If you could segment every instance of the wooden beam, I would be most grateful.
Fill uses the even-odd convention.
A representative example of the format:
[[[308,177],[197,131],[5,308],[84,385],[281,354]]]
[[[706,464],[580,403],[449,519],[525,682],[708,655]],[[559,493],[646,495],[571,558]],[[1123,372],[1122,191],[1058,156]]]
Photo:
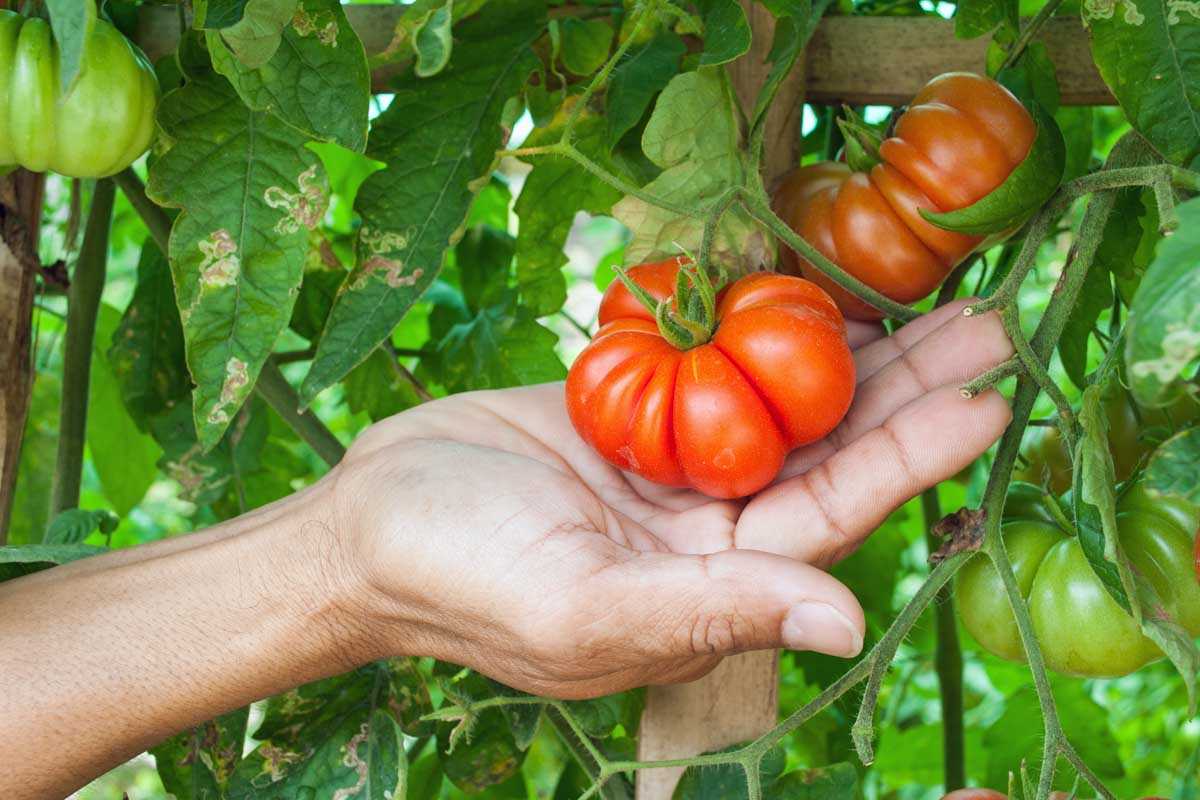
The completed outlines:
[[[953,22],[932,17],[899,18],[879,17],[827,17],[821,22],[808,47],[807,95],[810,102],[824,104],[834,103],[904,105],[933,76],[948,71],[983,71],[989,36],[968,40],[956,39],[953,34]],[[1037,38],[1046,44],[1057,71],[1063,105],[1113,105],[1114,100],[1091,59],[1089,37],[1078,16],[1064,16],[1050,19]]]
[[[638,753],[640,760],[657,760],[695,755],[756,738],[774,726],[778,715],[778,652],[762,650],[726,658],[712,673],[690,684],[647,687],[646,705],[639,728]],[[763,177],[769,185],[798,162],[800,113],[805,96],[805,67],[801,61],[781,85],[767,117],[764,140]],[[742,0],[753,32],[751,52],[728,66],[732,84],[743,107],[751,110],[770,69],[766,58],[773,40],[774,18],[764,6],[751,0]],[[638,800],[670,800],[683,769],[638,770],[636,777]]]
[[[37,242],[45,176],[18,170],[0,179],[0,546],[6,542],[15,489],[21,447],[28,411],[33,374],[31,316],[39,264],[37,257]]]
[[[899,105],[906,103],[929,78],[950,70],[983,71],[989,36],[964,41],[954,38],[953,22],[935,17],[859,17],[835,16],[823,18],[810,44],[807,68],[807,101],[819,104],[837,103]],[[1038,39],[1046,44],[1056,66],[1064,105],[1111,105],[1115,102],[1092,62],[1088,37],[1077,15],[1051,18]],[[382,52],[392,40],[395,25],[405,6],[386,4],[357,4],[344,7],[350,22],[361,39],[369,56]],[[153,61],[173,50],[178,37],[178,9],[173,6],[142,5],[136,39]],[[381,93],[405,66],[394,64],[372,71],[373,90]]]

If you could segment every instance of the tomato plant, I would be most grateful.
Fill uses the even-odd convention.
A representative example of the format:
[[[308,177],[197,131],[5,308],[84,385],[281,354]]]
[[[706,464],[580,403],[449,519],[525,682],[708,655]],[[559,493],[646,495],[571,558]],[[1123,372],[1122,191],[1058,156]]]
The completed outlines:
[[[682,753],[681,800],[759,796],[931,800],[968,783],[1004,788],[1025,763],[1036,799],[1077,784],[1083,797],[1190,796],[1200,744],[1187,712],[1196,687],[1195,646],[1200,439],[1195,346],[1200,295],[1200,118],[1193,65],[1200,62],[1200,22],[1187,3],[827,0],[413,0],[0,1],[0,237],[0,343],[0,578],[201,528],[265,506],[320,479],[366,425],[446,394],[563,381],[578,432],[620,469],[720,497],[740,497],[770,482],[790,448],[822,438],[850,403],[854,378],[840,312],[855,344],[882,333],[915,337],[930,306],[957,300],[971,315],[998,314],[1016,354],[994,370],[923,391],[955,401],[997,388],[1014,414],[1004,438],[968,472],[896,510],[854,554],[830,568],[862,601],[869,650],[854,666],[804,652],[780,656],[778,691],[750,693],[736,661],[713,683],[562,704],[518,694],[450,663],[395,658],[304,687],[181,733],[96,785],[82,797],[400,797],[661,799],[635,783],[665,772],[635,758],[701,734],[718,746],[780,707],[782,722],[763,738],[701,757]],[[679,256],[699,275],[729,284],[708,309]],[[971,350],[943,308],[946,359]],[[1054,672],[1109,675],[1137,669],[1119,682],[1083,681]],[[930,413],[929,447],[953,446]],[[699,706],[709,724],[678,728]],[[613,278],[623,269],[646,298]],[[958,641],[960,612],[975,640]]]
[[[824,438],[844,417],[854,393],[855,371],[841,314],[827,294],[813,283],[791,276],[761,273],[739,279],[716,296],[697,302],[714,306],[714,316],[685,350],[669,339],[671,322],[656,322],[655,313],[638,301],[622,281],[611,283],[599,307],[599,331],[571,368],[566,381],[567,408],[578,433],[613,465],[661,484],[692,487],[715,498],[741,497],[758,491],[773,480],[789,450]],[[681,308],[688,303],[674,294],[678,275],[701,274],[672,259],[630,268],[627,279],[649,293],[651,299]]]
[[[1005,523],[1003,530],[1004,541],[1021,594],[1028,601],[1034,630],[1049,668],[1064,674],[1092,677],[1124,676],[1163,654],[1138,628],[1132,617],[1112,599],[1085,557],[1079,540],[1051,522],[1033,518]],[[1195,533],[1195,509],[1179,510],[1192,527],[1184,527],[1173,512],[1147,510],[1140,488],[1120,508],[1117,516],[1121,545],[1138,573],[1152,584],[1167,613],[1193,635],[1200,633],[1200,586],[1189,579],[1188,563]],[[956,591],[964,625],[984,648],[1003,658],[1020,661],[1025,657],[1019,633],[997,572],[986,557],[976,556],[957,575]]]
[[[1007,89],[989,78],[967,73],[950,73],[932,79],[913,99],[907,110],[898,117],[891,135],[877,144],[867,159],[852,164],[825,162],[797,168],[783,178],[773,198],[776,211],[799,233],[845,270],[892,299],[905,303],[921,299],[942,283],[951,270],[981,244],[982,238],[946,230],[923,218],[919,211],[951,211],[968,207],[1001,185],[1028,154],[1036,133],[1033,117]],[[883,315],[836,284],[795,253],[786,249],[781,256],[783,270],[807,276],[828,290],[848,317],[876,320]]]
[[[65,91],[61,87],[60,49],[47,21],[0,9],[0,165],[83,178],[109,176],[126,168],[148,149],[154,132],[154,112],[160,90],[157,79],[141,51],[105,20],[95,20],[86,40],[76,82]],[[92,0],[85,0],[81,5],[91,6]]]

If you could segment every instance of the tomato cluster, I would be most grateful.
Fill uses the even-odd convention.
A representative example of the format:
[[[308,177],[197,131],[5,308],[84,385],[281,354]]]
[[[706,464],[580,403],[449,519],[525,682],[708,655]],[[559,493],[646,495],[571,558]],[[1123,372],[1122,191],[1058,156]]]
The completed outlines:
[[[799,278],[772,273],[756,273],[736,281],[716,296],[715,327],[709,340],[683,351],[663,337],[655,315],[618,280],[607,289],[600,307],[598,334],[571,367],[566,384],[567,409],[578,433],[611,464],[661,484],[693,488],[715,498],[735,498],[758,492],[775,478],[789,450],[825,437],[845,416],[855,389],[855,370],[842,316],[831,298],[815,284]],[[683,258],[632,267],[627,276],[658,302],[672,303]]]
[[[110,24],[98,18],[84,49],[78,80],[66,95],[61,92],[59,72],[59,53],[48,22],[0,9],[0,167],[22,167],[37,172],[50,170],[70,177],[89,178],[108,176],[125,169],[148,149],[154,133],[154,114],[159,92],[156,76],[146,57]]]
[[[982,238],[948,231],[925,220],[918,211],[953,211],[972,205],[1001,184],[1029,152],[1038,131],[1031,115],[1009,91],[993,80],[969,73],[949,73],[933,79],[914,98],[907,111],[897,119],[892,135],[878,146],[878,162],[867,171],[857,171],[845,163],[824,162],[798,168],[784,177],[775,192],[774,207],[780,217],[828,258],[859,279],[894,300],[907,304],[926,296],[942,282],[951,270],[981,244]],[[882,318],[882,314],[840,287],[791,250],[785,249],[780,258],[783,271],[801,274],[825,288],[849,318],[869,320]]]
[[[1127,674],[1162,656],[1160,648],[1142,634],[1133,618],[1110,596],[1088,562],[1078,539],[1064,531],[1050,507],[1031,501],[1031,487],[1019,487],[1006,505],[1002,533],[1016,580],[1026,600],[1047,667],[1064,674],[1088,677],[1114,677]],[[1193,579],[1193,541],[1200,526],[1200,509],[1184,501],[1150,497],[1141,486],[1133,486],[1119,499],[1117,521],[1122,548],[1135,572],[1150,582],[1170,616],[1193,635],[1200,634],[1200,583]],[[1020,661],[1024,656],[1017,627],[997,570],[981,553],[967,563],[956,578],[956,594],[965,627],[986,650],[1003,658]]]

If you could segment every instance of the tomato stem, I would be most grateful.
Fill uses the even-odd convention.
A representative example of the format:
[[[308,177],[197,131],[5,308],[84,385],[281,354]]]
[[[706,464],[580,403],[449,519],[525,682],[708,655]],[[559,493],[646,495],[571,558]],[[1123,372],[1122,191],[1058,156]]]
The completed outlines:
[[[841,130],[845,141],[844,145],[847,164],[856,172],[867,172],[882,161],[879,150],[884,138],[878,129],[868,124],[849,106],[844,106],[844,116],[837,119],[837,124]]]

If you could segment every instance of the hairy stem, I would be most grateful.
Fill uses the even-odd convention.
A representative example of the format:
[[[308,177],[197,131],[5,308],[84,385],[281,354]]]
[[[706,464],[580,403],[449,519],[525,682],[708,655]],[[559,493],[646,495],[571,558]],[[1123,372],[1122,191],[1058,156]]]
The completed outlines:
[[[612,71],[629,50],[647,21],[651,16],[655,7],[655,3],[644,3],[634,13],[634,24],[625,39],[597,73],[593,77],[578,100],[572,108],[564,127],[561,142],[564,146],[571,146],[575,128],[583,112],[598,89],[606,83]]]
[[[953,592],[948,584],[938,590],[934,603],[936,626],[935,667],[938,680],[943,723],[944,791],[948,792],[964,787],[966,780],[963,683],[963,658],[958,633]],[[922,493],[921,503],[929,552],[934,552],[940,544],[932,529],[941,518],[941,508],[936,485]]]
[[[97,316],[105,281],[108,244],[116,188],[111,180],[104,179],[96,183],[80,252],[69,291],[56,467],[52,487],[51,516],[78,506],[79,501],[89,399],[90,373]]]
[[[1021,31],[1017,39],[1009,50],[1001,66],[1001,70],[1011,67],[1015,64],[1037,33],[1063,2],[1063,0],[1048,0],[1045,4]]]
[[[907,321],[919,316],[918,312],[908,306],[893,301],[843,270],[795,232],[772,211],[768,203],[761,197],[743,191],[741,198],[742,205],[748,213],[764,225],[787,246],[840,286],[860,299],[896,319]]]

